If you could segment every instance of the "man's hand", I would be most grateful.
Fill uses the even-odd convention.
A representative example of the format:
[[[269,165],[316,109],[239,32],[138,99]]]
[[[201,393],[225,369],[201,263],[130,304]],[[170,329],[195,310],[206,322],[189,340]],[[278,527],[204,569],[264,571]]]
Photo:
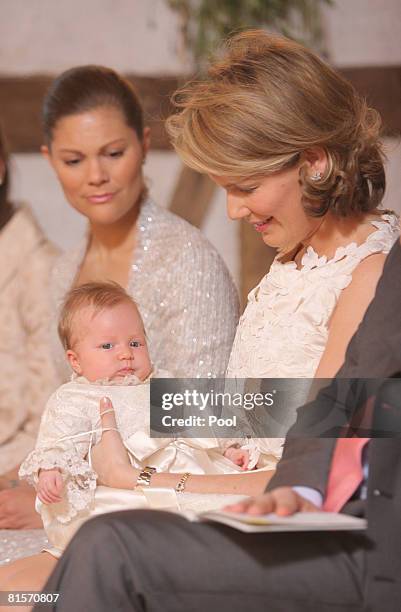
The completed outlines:
[[[234,512],[245,513],[253,515],[258,515],[271,513],[275,513],[280,516],[287,516],[295,514],[297,512],[315,512],[321,510],[316,506],[304,498],[290,487],[279,487],[269,492],[259,496],[253,497],[232,505],[226,506],[224,510]]]
[[[4,489],[0,491],[0,529],[28,529],[43,528],[42,520],[35,510],[35,501],[36,493],[33,487],[25,485],[21,485],[14,488]]]

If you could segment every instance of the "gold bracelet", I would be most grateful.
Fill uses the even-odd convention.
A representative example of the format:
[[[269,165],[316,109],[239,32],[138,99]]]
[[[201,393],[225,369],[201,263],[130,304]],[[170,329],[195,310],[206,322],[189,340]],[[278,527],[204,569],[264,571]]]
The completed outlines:
[[[151,476],[157,471],[156,468],[150,466],[146,466],[140,473],[134,486],[134,489],[138,487],[147,486],[151,485],[150,484]]]
[[[188,472],[187,472],[183,474],[183,475],[180,479],[175,488],[176,493],[180,493],[184,492],[186,483],[191,474]]]

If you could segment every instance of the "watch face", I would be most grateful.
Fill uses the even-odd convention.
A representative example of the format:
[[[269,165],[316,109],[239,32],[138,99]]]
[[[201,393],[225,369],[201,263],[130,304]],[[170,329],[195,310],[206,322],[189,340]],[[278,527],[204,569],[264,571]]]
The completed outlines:
[[[150,466],[146,466],[140,473],[137,481],[137,485],[145,485],[149,486],[150,484],[150,480],[152,475],[157,471],[156,468]]]

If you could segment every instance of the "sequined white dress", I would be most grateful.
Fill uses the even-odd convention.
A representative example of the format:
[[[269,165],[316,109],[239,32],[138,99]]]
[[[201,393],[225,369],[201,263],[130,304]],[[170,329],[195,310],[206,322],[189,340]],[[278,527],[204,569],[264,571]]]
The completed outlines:
[[[294,261],[283,263],[276,257],[268,273],[248,295],[248,304],[239,321],[227,371],[227,378],[313,378],[327,343],[330,319],[341,293],[351,283],[353,271],[360,262],[373,253],[388,253],[399,234],[399,220],[394,214],[384,214],[371,222],[375,229],[362,244],[351,243],[344,247],[338,248],[333,258],[328,260],[325,256],[319,257],[312,247],[308,248],[302,259],[300,269]],[[254,441],[249,445],[252,455],[251,465],[255,465],[259,458],[260,451],[275,458],[276,462],[280,457],[283,440],[266,438]]]
[[[167,370],[177,377],[201,377],[224,376],[234,336],[239,314],[239,309],[237,292],[224,263],[217,252],[198,230],[182,219],[155,204],[150,198],[142,203],[137,223],[137,244],[134,251],[127,289],[138,304],[145,326],[152,363],[158,368]],[[70,370],[57,336],[56,325],[58,310],[63,297],[73,284],[87,249],[87,237],[76,248],[62,255],[56,263],[50,283],[53,296],[53,333],[56,364],[64,381],[69,380]]]
[[[71,381],[63,385],[51,396],[44,411],[35,450],[30,453],[21,466],[19,476],[35,486],[38,480],[39,469],[59,468],[64,478],[63,500],[56,504],[44,505],[37,499],[37,508],[41,515],[49,540],[54,547],[48,551],[56,556],[60,554],[78,527],[92,516],[106,512],[131,508],[161,507],[165,508],[175,504],[178,510],[178,500],[181,509],[197,507],[203,509],[219,506],[223,504],[221,496],[195,495],[181,495],[178,499],[173,490],[151,490],[146,495],[140,491],[124,490],[101,486],[97,487],[97,476],[88,459],[90,448],[100,440],[99,400],[106,395],[113,401],[117,425],[133,466],[142,469],[147,465],[153,466],[160,472],[203,474],[217,474],[240,473],[241,469],[222,455],[231,441],[214,438],[149,438],[149,381],[142,382],[134,376],[128,376],[119,382],[101,381],[92,384],[83,377],[74,376]],[[159,370],[158,376],[165,377],[169,374]]]

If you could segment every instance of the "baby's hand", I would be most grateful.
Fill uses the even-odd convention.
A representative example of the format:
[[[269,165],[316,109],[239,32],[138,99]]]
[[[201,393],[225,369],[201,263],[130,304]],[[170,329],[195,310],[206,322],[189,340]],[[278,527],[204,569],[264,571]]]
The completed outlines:
[[[248,468],[250,458],[249,451],[245,449],[238,448],[234,446],[230,446],[232,447],[227,448],[225,452],[224,451],[224,456],[229,459],[235,464],[239,466],[244,470],[247,470]]]
[[[62,500],[61,493],[63,489],[63,479],[59,469],[44,470],[40,470],[37,488],[37,493],[40,500],[45,504],[57,503]]]

